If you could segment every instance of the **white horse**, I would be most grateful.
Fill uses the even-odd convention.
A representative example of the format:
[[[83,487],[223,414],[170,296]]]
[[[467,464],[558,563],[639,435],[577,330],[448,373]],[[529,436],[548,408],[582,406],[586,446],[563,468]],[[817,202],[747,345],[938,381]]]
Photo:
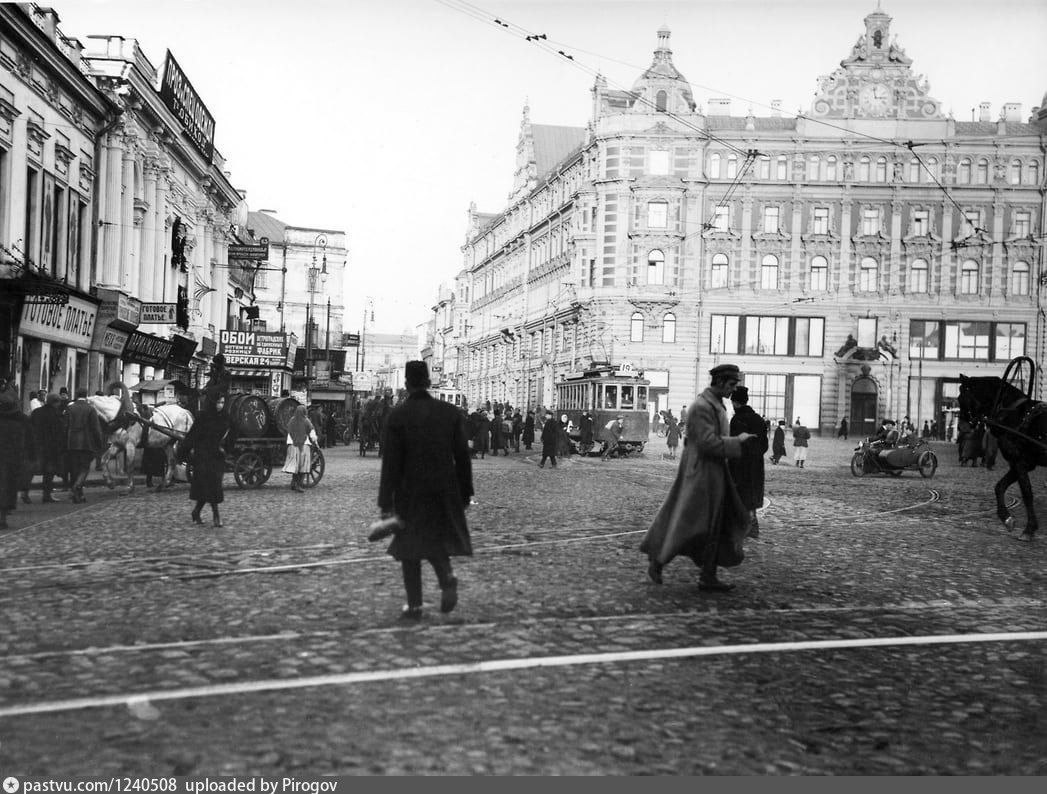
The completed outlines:
[[[193,423],[193,415],[181,406],[168,404],[156,407],[148,418],[148,422],[173,434],[169,435],[153,428],[146,428],[139,420],[141,414],[131,399],[125,385],[120,384],[123,397],[89,396],[88,401],[106,424],[119,423],[109,432],[108,447],[101,457],[103,475],[107,487],[113,488],[115,484],[110,471],[109,462],[124,453],[124,471],[127,478],[128,493],[133,492],[135,451],[138,446],[162,449],[167,457],[166,472],[157,490],[161,490],[171,484],[175,467],[175,445],[187,434]],[[145,433],[145,444],[141,443]]]

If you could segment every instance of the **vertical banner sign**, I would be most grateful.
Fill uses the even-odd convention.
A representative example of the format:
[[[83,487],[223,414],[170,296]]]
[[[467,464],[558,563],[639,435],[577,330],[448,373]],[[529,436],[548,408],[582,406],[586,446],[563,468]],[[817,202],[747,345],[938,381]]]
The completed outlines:
[[[209,164],[213,161],[215,121],[169,50],[167,50],[160,92],[161,100],[178,118],[190,138]]]
[[[279,397],[282,389],[282,372],[274,370],[271,374],[270,389],[270,397]]]

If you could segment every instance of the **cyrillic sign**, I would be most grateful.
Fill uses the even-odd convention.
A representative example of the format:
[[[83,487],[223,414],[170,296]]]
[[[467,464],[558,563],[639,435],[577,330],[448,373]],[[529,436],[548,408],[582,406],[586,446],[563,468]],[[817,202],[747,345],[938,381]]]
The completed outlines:
[[[173,344],[171,340],[140,332],[135,331],[130,334],[120,357],[126,363],[137,363],[161,368],[167,361],[172,350]]]
[[[141,324],[172,324],[176,322],[176,314],[177,304],[173,303],[143,303],[141,307]]]
[[[213,118],[169,50],[167,50],[160,92],[160,99],[180,121],[194,144],[210,165],[213,158],[215,122]]]
[[[97,314],[97,306],[77,296],[69,295],[67,304],[24,303],[19,329],[19,334],[80,348],[85,350],[90,347]]]
[[[228,245],[228,262],[241,261],[256,261],[254,260],[268,261],[269,255],[269,246],[267,242],[266,244],[232,245]]]
[[[219,350],[225,357],[227,366],[240,367],[267,367],[278,368],[286,365],[286,334],[248,331],[221,330],[219,340]]]

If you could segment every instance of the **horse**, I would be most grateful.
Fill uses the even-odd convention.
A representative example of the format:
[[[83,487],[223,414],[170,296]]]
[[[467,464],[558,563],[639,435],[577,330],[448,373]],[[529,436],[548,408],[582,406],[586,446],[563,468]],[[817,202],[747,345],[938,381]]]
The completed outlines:
[[[997,505],[997,514],[1008,531],[1014,530],[1015,522],[1004,502],[1005,491],[1014,483],[1018,483],[1027,516],[1026,526],[1018,539],[1024,542],[1032,541],[1038,528],[1029,473],[1037,466],[1047,466],[1047,404],[1033,399],[1002,377],[968,377],[960,375],[961,382],[959,396],[960,417],[973,425],[983,421],[998,441],[998,449],[1010,467],[994,488]]]
[[[139,411],[131,399],[126,387],[120,383],[121,397],[89,396],[88,401],[104,421],[109,431],[107,448],[101,458],[103,476],[106,486],[112,490],[115,484],[108,464],[123,452],[125,462],[124,469],[127,479],[128,494],[133,492],[135,451],[138,446],[163,450],[167,463],[166,472],[157,490],[162,490],[172,483],[175,464],[175,445],[187,434],[193,423],[193,415],[181,406],[168,404],[155,407],[148,418],[142,416],[143,411]],[[147,429],[139,420],[143,419],[169,432],[171,436],[152,428]]]

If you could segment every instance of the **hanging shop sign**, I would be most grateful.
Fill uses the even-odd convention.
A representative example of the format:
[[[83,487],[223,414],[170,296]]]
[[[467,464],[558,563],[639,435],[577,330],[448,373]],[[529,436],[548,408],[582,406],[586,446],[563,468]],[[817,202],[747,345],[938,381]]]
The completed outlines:
[[[287,353],[286,333],[222,330],[219,339],[219,350],[225,357],[227,366],[268,367],[276,368],[285,366]]]
[[[138,331],[134,331],[130,334],[120,358],[126,363],[136,363],[156,367],[162,367],[167,361],[171,353],[173,345],[171,340]]]
[[[86,350],[90,347],[94,330],[98,308],[96,304],[77,296],[69,295],[67,304],[24,303],[18,334],[29,336]]]
[[[163,76],[160,88],[160,98],[167,108],[179,119],[193,143],[209,164],[213,161],[215,121],[170,51],[166,53]]]
[[[174,324],[176,320],[177,303],[143,303],[141,306],[141,319],[140,324]]]
[[[142,305],[141,301],[114,290],[102,289],[97,289],[97,296],[101,301],[98,310],[97,322],[106,323],[118,328],[129,331],[134,330],[140,323]]]
[[[168,364],[181,367],[188,367],[191,361],[197,346],[197,341],[175,334],[171,337],[172,348]]]
[[[91,349],[111,356],[120,356],[125,348],[130,332],[116,328],[110,325],[96,324],[96,329]]]
[[[269,243],[268,239],[262,238],[261,244],[232,244],[228,246],[228,262],[241,261],[268,261],[269,257]]]
[[[206,358],[211,358],[217,353],[217,344],[213,338],[209,337],[202,337],[200,347],[198,354]]]

